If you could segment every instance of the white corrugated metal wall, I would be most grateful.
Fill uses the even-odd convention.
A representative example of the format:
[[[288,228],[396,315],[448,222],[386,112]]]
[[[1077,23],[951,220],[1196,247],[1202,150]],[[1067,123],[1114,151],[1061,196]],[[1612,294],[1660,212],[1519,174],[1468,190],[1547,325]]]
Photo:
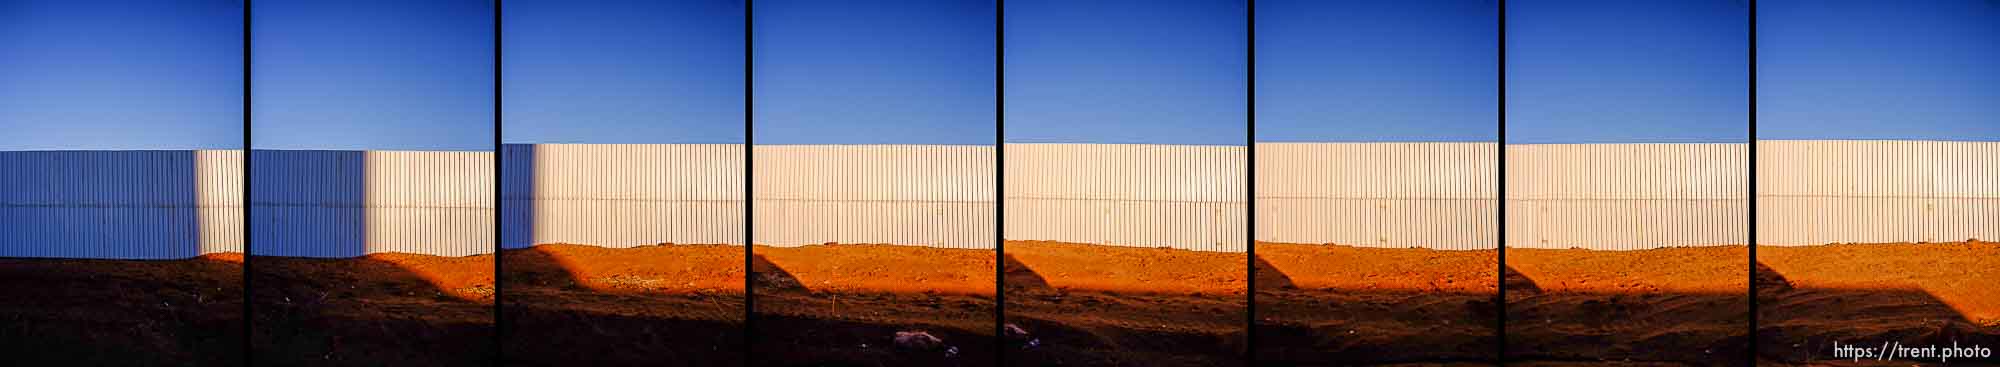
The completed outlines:
[[[492,252],[494,241],[493,152],[431,151],[299,151],[257,150],[252,152],[253,173],[257,179],[252,194],[252,251],[258,256],[349,257],[372,253],[395,252],[449,256],[465,256]]]
[[[1008,240],[1044,240],[1111,245],[1174,248],[1205,251],[1242,252],[1246,246],[1247,147],[1238,146],[1139,145],[1127,144],[1007,144],[1005,152],[1005,235]]]
[[[1506,146],[1506,245],[1513,247],[1542,248],[1579,248],[1603,250],[1631,250],[1663,247],[1744,244],[1748,241],[1748,144],[1563,144]]]
[[[1497,143],[1257,143],[1256,212],[1257,240],[1293,243],[1322,243],[1374,247],[1419,247],[1447,250],[1484,250],[1498,247],[1497,215],[1498,157]]]
[[[743,244],[744,153],[742,144],[511,144],[504,147],[503,234],[507,248],[520,248],[538,244],[567,243],[622,248],[663,243],[698,244]]]
[[[829,242],[848,243],[879,243],[977,249],[994,249],[995,156],[992,146],[932,145],[780,145],[754,147],[753,243],[768,245],[791,246]]]
[[[1758,141],[1758,242],[1767,245],[1812,245],[1849,242],[1877,243],[1958,241],[1973,238],[1988,240],[2000,239],[2000,142],[1888,141],[1801,141]]]
[[[138,150],[132,151],[24,151],[0,152],[0,257],[151,259],[186,258],[208,253],[240,251],[241,217],[240,213],[242,172],[239,151]]]

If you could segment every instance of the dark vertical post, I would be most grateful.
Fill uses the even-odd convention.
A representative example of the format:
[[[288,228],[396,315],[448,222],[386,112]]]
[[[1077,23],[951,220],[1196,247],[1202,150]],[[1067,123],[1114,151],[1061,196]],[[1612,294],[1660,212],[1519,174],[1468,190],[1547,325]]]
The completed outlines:
[[[1004,256],[1005,226],[1004,143],[1004,104],[1004,67],[1005,63],[1004,54],[1005,45],[1004,28],[1004,0],[996,0],[995,43],[995,154],[995,253],[996,277],[995,300],[995,327],[996,345],[995,352],[996,366],[1006,366],[1007,340],[1005,330],[1005,265]]]
[[[252,330],[252,304],[251,292],[252,241],[253,225],[251,188],[252,184],[251,166],[252,158],[252,79],[251,24],[253,19],[251,9],[252,0],[244,0],[242,12],[243,27],[242,32],[242,113],[241,117],[243,126],[242,138],[243,144],[242,163],[242,202],[243,225],[241,244],[243,248],[242,278],[243,305],[242,310],[244,339],[242,357],[245,365],[251,365],[253,339]]]
[[[1255,150],[1255,102],[1255,20],[1256,8],[1254,0],[1249,0],[1247,5],[1246,74],[1246,211],[1246,265],[1247,273],[1246,283],[1245,366],[1256,366],[1256,300],[1255,209],[1255,175],[1256,169]]]
[[[1757,136],[1756,119],[1757,113],[1756,8],[1756,0],[1750,0],[1749,5],[1749,46],[1748,53],[1749,57],[1748,132],[1748,182],[1749,188],[1747,192],[1748,208],[1748,246],[1749,287],[1748,291],[1749,316],[1749,344],[1745,364],[1754,363],[1757,353],[1757,318],[1758,312],[1757,297],[1757,223]]]
[[[504,203],[499,185],[503,181],[502,132],[502,97],[502,67],[502,36],[502,0],[493,0],[493,7],[493,117],[493,163],[494,185],[492,189],[494,197],[494,262],[493,266],[495,287],[493,309],[495,333],[492,343],[493,355],[496,363],[503,363],[505,330],[503,307],[505,297],[504,286],[504,269],[501,260],[504,248],[502,244],[503,232],[500,207]]]
[[[1505,277],[1507,273],[1506,256],[1506,157],[1506,22],[1507,17],[1505,0],[1500,0],[1498,12],[1497,41],[1499,45],[1496,59],[1498,76],[1497,135],[1497,153],[1496,220],[1498,224],[1496,232],[1498,265],[1496,273],[1498,277],[1496,301],[1499,313],[1496,322],[1496,360],[1503,364],[1506,360],[1506,323],[1507,313]]]
[[[754,253],[753,222],[753,150],[754,144],[753,125],[753,67],[753,35],[752,18],[754,6],[752,0],[744,0],[744,129],[745,133],[744,154],[744,257],[745,274],[744,285],[744,359],[746,365],[752,365],[754,355],[753,348],[755,339],[754,316],[754,270],[751,266]]]

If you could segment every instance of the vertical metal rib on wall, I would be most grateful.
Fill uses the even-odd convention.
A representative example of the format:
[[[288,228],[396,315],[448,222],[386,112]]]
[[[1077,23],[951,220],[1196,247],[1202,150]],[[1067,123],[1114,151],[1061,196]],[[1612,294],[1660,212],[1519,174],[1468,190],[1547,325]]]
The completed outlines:
[[[1758,242],[1767,245],[1813,245],[1836,243],[1934,242],[2000,238],[2000,142],[1888,141],[1759,141]]]
[[[928,145],[782,145],[753,147],[755,237],[762,245],[791,246],[829,242],[846,243],[879,243],[974,249],[994,249],[994,147],[986,146]]]
[[[743,180],[744,156],[741,144],[511,144],[503,147],[508,176],[504,181],[505,245],[511,249],[550,243],[569,243],[621,248],[662,243],[697,244],[741,244],[743,229]]]
[[[1259,241],[1348,245],[1374,247],[1420,247],[1445,250],[1483,250],[1497,247],[1497,154],[1494,143],[1425,143],[1257,143],[1257,236]]]
[[[1246,146],[1219,146],[1105,144],[1007,144],[1005,169],[1007,240],[1042,240],[1124,246],[1161,247],[1206,251],[1240,252],[1245,250],[1246,229]]]
[[[1747,144],[1552,144],[1507,146],[1507,246],[1531,248],[1579,248],[1601,250],[1632,250],[1664,247],[1741,244],[1747,236]]]

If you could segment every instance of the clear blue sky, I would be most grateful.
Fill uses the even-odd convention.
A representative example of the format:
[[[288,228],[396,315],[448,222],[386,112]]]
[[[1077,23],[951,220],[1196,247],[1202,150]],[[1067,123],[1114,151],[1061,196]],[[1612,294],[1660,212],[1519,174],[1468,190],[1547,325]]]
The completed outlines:
[[[0,137],[0,150],[230,149],[242,148],[241,86],[242,10],[239,1],[223,0],[155,1],[148,0],[0,0]]]
[[[1496,141],[1498,134],[1498,1],[1487,0],[1350,1],[1268,0],[1257,3],[1257,140],[1301,142],[1357,141]]]
[[[931,144],[990,145],[995,141],[995,24],[998,12],[994,1],[902,0],[827,1],[823,0],[766,0],[753,2],[754,142],[758,144]]]
[[[613,0],[598,1],[516,0],[503,2],[503,136],[507,143],[742,143],[744,139],[744,4],[742,0],[705,1]]]
[[[1247,113],[1248,2],[1235,0],[1105,0],[1099,1],[1017,0],[1006,3],[1006,107],[1006,141],[1011,143],[1046,142],[1244,145],[1248,134]]]
[[[1760,139],[1855,139],[2000,140],[2000,1],[1978,0],[1880,1],[1822,1],[1766,0],[1758,4],[1758,126]]]
[[[1749,136],[1749,8],[1747,0],[1643,0],[1619,1],[1556,0],[1518,0],[1507,3],[1507,109],[1507,143],[1700,142],[1745,142]]]
[[[352,1],[266,0],[253,3],[253,145],[261,149],[493,150],[493,8],[489,0],[356,0]]]

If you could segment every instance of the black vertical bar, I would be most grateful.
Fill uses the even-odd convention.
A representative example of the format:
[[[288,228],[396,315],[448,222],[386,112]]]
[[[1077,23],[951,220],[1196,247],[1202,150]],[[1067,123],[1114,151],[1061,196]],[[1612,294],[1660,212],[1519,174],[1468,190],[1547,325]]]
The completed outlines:
[[[253,339],[252,316],[251,280],[252,252],[251,229],[253,225],[251,188],[252,180],[251,170],[252,154],[252,115],[251,44],[252,0],[244,0],[242,12],[242,96],[241,117],[243,126],[242,137],[243,144],[242,169],[243,226],[241,244],[243,248],[243,258],[241,280],[244,303],[242,307],[243,327],[242,357],[245,365],[251,365]]]
[[[745,133],[744,154],[744,264],[745,268],[744,291],[744,362],[746,366],[751,365],[755,355],[753,349],[755,338],[754,288],[752,280],[754,270],[752,264],[754,242],[753,231],[754,224],[753,215],[753,157],[754,138],[753,131],[753,64],[752,20],[754,6],[752,0],[744,0],[744,129]]]
[[[1255,226],[1255,141],[1256,137],[1255,122],[1255,108],[1256,104],[1255,91],[1255,20],[1256,8],[1254,0],[1249,0],[1247,5],[1246,40],[1246,179],[1246,251],[1245,264],[1248,276],[1246,280],[1245,351],[1244,359],[1246,366],[1256,366],[1256,290],[1255,247],[1256,243]]]
[[[1750,0],[1749,5],[1749,66],[1748,125],[1748,163],[1750,169],[1748,173],[1748,247],[1749,287],[1747,291],[1749,298],[1749,342],[1745,365],[1754,363],[1757,353],[1757,273],[1757,194],[1757,131],[1756,124],[1757,106],[1756,15],[1756,0]]]
[[[502,153],[502,96],[502,67],[502,0],[493,0],[493,72],[493,145],[494,153],[493,164],[495,183],[493,188],[495,217],[494,232],[494,275],[495,289],[493,307],[493,314],[495,331],[492,346],[495,366],[504,364],[504,350],[503,345],[505,325],[502,306],[505,298],[504,285],[504,270],[501,259],[503,254],[502,235],[503,230],[500,218],[500,209],[503,204],[500,183],[504,182],[504,167]]]
[[[1496,57],[1498,78],[1497,89],[1498,94],[1497,117],[1497,153],[1496,220],[1498,224],[1496,228],[1498,275],[1496,302],[1498,309],[1496,324],[1496,360],[1504,365],[1506,361],[1506,320],[1507,316],[1506,287],[1507,266],[1506,261],[1506,155],[1506,13],[1505,0],[1499,0],[1497,31],[1498,52]]]
[[[1004,51],[1005,47],[1004,28],[1004,0],[996,0],[995,43],[995,153],[995,248],[996,264],[995,313],[995,330],[996,341],[995,356],[996,366],[1006,366],[1005,354],[1008,350],[1005,329],[1005,280],[1004,262],[1005,225],[1004,144],[1004,94]]]

